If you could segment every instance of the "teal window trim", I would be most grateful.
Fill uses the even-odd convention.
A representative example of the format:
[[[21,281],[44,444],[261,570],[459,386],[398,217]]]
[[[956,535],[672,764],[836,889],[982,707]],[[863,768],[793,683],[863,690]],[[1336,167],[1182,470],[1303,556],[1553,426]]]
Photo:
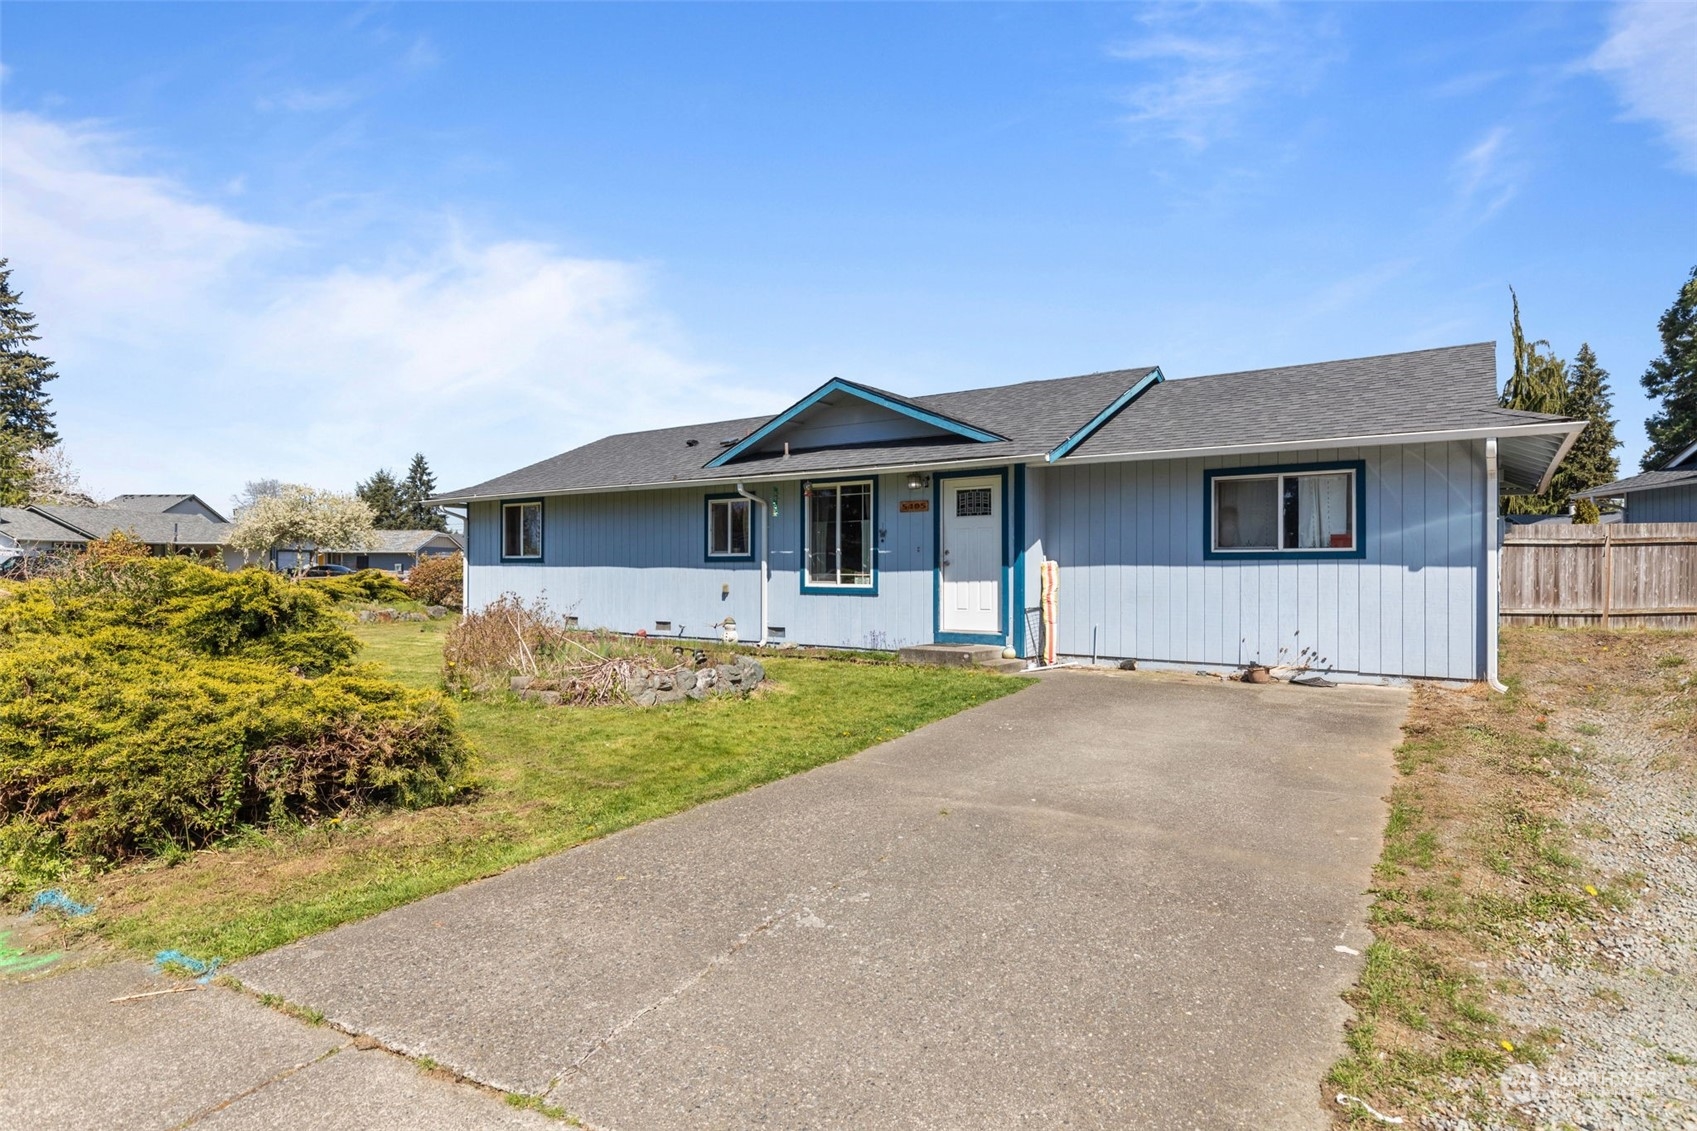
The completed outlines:
[[[546,540],[546,508],[544,500],[540,497],[523,499],[505,499],[500,502],[500,562],[510,564],[541,564],[545,558]],[[538,552],[534,555],[508,555],[507,550],[506,529],[508,507],[521,507],[533,504],[539,508],[538,539]]]
[[[1108,405],[1086,424],[1064,440],[1046,456],[1046,462],[1055,462],[1069,454],[1116,415],[1154,385],[1164,382],[1165,377],[1157,366]]]
[[[757,553],[758,522],[752,501],[735,493],[717,493],[706,495],[703,502],[704,530],[704,558],[709,563],[738,562],[749,562],[754,560]],[[740,554],[728,553],[714,553],[712,547],[712,510],[714,502],[743,503],[748,509],[748,552]]]
[[[801,526],[799,572],[800,592],[805,595],[827,595],[873,597],[878,595],[881,572],[878,565],[881,523],[879,481],[875,475],[826,479],[811,479],[804,481],[801,504],[798,508]],[[825,487],[862,483],[870,484],[870,513],[872,520],[872,538],[869,549],[870,585],[851,585],[812,582],[809,578],[808,564],[809,550],[809,530],[812,500],[810,494],[810,487]]]
[[[1007,438],[944,415],[893,399],[876,391],[839,378],[834,378],[707,463],[704,467],[717,469],[744,454],[804,412],[834,392],[844,392],[911,418],[977,442],[997,442]]]
[[[1219,468],[1204,471],[1203,558],[1210,561],[1256,560],[1358,560],[1366,557],[1366,460],[1341,460],[1301,464],[1288,464],[1238,468]],[[1354,545],[1349,549],[1306,549],[1258,548],[1239,550],[1214,549],[1214,501],[1216,480],[1237,478],[1262,478],[1275,476],[1333,472],[1352,471]],[[1282,490],[1276,494],[1278,508],[1277,527],[1282,534],[1284,526]]]

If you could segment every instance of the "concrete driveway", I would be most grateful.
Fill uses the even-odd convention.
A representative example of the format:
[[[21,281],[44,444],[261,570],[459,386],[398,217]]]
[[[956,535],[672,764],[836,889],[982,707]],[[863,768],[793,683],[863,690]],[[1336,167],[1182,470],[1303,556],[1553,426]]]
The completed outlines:
[[[853,757],[251,959],[232,970],[247,986],[320,1010],[335,1024],[505,1090],[542,1094],[595,1129],[674,1128],[1324,1127],[1318,1081],[1340,1048],[1346,990],[1369,936],[1362,924],[1407,693],[1390,689],[1223,685],[1194,677],[1060,672],[1021,692]]]

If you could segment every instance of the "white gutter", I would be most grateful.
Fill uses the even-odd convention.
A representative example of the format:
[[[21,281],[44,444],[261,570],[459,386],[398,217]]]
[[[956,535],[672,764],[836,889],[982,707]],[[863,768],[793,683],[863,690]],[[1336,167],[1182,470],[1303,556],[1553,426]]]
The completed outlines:
[[[1205,446],[1177,449],[1142,450],[1070,455],[1059,461],[1059,465],[1105,462],[1125,462],[1188,458],[1335,447],[1368,447],[1478,439],[1509,435],[1534,435],[1564,432],[1572,433],[1565,451],[1585,425],[1580,421],[1557,421],[1545,423],[1414,432],[1272,441],[1261,443]]]
[[[735,486],[736,494],[749,500],[760,515],[759,542],[760,546],[760,635],[756,646],[763,647],[768,643],[769,599],[769,503],[760,497],[747,491],[743,483],[738,481]]]
[[[1486,682],[1493,691],[1505,694],[1509,689],[1499,679],[1499,657],[1500,560],[1498,466],[1497,439],[1491,436],[1485,440],[1485,467],[1486,471],[1484,515],[1486,547],[1485,608],[1486,619],[1485,630]]]

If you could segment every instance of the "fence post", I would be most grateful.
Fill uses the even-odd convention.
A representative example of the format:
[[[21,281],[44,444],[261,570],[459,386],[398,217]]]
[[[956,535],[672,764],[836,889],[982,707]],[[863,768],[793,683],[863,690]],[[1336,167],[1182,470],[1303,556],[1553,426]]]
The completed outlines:
[[[1605,535],[1603,545],[1602,614],[1602,629],[1608,632],[1611,628],[1613,564],[1612,557],[1612,527],[1605,525],[1603,529]]]

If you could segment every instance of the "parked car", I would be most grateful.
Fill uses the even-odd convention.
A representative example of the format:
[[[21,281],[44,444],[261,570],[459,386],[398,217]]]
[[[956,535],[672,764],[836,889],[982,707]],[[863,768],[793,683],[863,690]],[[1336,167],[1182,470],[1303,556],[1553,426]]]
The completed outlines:
[[[333,564],[321,564],[309,566],[302,575],[309,578],[320,577],[332,577],[352,574],[356,572],[351,566]]]

